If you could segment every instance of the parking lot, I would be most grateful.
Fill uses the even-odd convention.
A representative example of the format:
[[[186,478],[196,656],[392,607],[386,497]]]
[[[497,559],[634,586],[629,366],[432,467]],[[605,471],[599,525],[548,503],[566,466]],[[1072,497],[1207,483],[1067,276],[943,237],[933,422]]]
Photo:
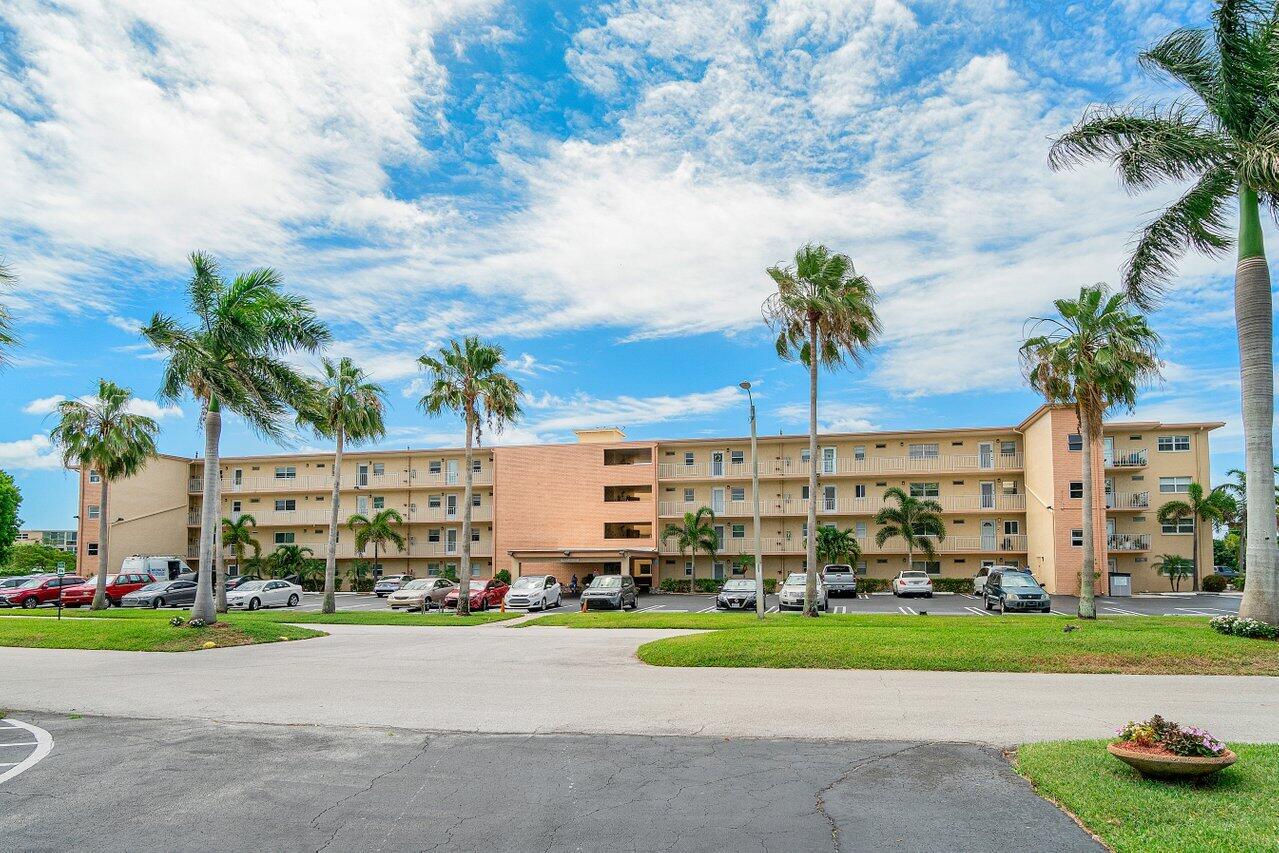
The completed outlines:
[[[1099,616],[1214,616],[1238,613],[1240,595],[1197,593],[1176,595],[1141,595],[1130,597],[1097,597]],[[830,613],[879,613],[911,615],[926,611],[930,614],[948,615],[994,616],[983,609],[981,598],[972,595],[938,593],[932,598],[898,598],[886,593],[830,599]],[[716,612],[714,595],[680,595],[649,593],[640,596],[639,612]],[[338,609],[362,612],[389,609],[386,599],[374,596],[338,593]],[[1053,613],[1073,616],[1077,610],[1077,598],[1069,596],[1053,596]],[[314,612],[320,609],[322,595],[308,592],[298,610]],[[563,607],[548,612],[563,612],[577,610],[577,599],[566,598]],[[767,596],[768,612],[777,612],[777,596]]]

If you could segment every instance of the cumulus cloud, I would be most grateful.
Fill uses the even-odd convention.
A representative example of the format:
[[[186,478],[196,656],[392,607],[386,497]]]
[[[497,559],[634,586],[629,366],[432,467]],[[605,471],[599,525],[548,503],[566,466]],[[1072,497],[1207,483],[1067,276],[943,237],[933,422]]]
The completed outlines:
[[[34,399],[25,406],[24,405],[23,411],[28,414],[39,415],[47,415],[56,411],[59,404],[66,399],[65,395],[54,395],[47,397]]]
[[[62,460],[56,448],[46,434],[34,434],[30,438],[4,442],[0,442],[0,469],[23,470],[49,470],[63,468]]]
[[[823,432],[866,432],[880,429],[877,418],[882,417],[882,410],[877,406],[873,405],[836,402],[823,402],[819,407],[818,415],[819,429]],[[809,407],[807,403],[786,404],[776,409],[775,415],[783,421],[803,428],[794,430],[806,432],[809,418]]]
[[[151,400],[135,397],[130,402],[127,410],[132,413],[159,420],[183,417],[183,411],[178,405],[172,405],[164,406]],[[23,408],[24,413],[39,415],[48,415],[56,411],[59,404],[69,398],[64,395],[53,395],[48,397],[34,399]],[[96,398],[88,397],[85,402],[93,403]]]

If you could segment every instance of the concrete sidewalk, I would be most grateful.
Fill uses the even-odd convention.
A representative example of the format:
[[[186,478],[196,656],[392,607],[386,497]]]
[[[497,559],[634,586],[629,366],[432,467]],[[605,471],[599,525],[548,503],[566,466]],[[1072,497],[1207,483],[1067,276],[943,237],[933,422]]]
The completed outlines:
[[[618,629],[399,627],[326,625],[332,637],[299,642],[175,654],[0,648],[0,671],[4,672],[3,704],[8,708],[137,717],[355,726],[398,726],[421,730],[505,733],[575,733],[979,742],[999,746],[1046,739],[1110,736],[1117,724],[1158,713],[1188,724],[1200,724],[1229,741],[1279,741],[1279,679],[1261,677],[1082,675],[875,671],[652,668],[633,655],[640,643],[683,632]]]

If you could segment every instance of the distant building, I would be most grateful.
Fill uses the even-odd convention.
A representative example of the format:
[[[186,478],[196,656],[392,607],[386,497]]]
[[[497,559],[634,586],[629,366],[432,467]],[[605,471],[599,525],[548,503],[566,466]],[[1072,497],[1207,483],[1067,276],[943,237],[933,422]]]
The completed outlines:
[[[77,546],[78,534],[76,530],[24,530],[19,533],[15,544],[21,545],[38,543],[57,548],[73,554],[77,552]]]

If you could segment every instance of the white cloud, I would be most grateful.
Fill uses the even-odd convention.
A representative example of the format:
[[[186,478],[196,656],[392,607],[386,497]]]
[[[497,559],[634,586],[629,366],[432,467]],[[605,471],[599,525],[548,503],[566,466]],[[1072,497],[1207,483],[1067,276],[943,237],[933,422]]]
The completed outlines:
[[[511,372],[526,376],[532,376],[542,373],[553,373],[562,370],[559,365],[542,362],[529,353],[521,353],[518,357],[506,359],[505,368]]]
[[[124,332],[131,334],[137,334],[142,327],[146,325],[144,321],[134,318],[127,317],[116,314],[110,314],[105,318],[108,324]]]
[[[46,470],[61,469],[63,465],[61,457],[47,435],[43,434],[35,434],[29,438],[0,443],[0,469],[21,470]]]
[[[880,429],[877,419],[882,416],[882,410],[876,405],[836,402],[820,402],[818,412],[819,430],[823,432],[866,432]],[[802,427],[802,432],[806,432],[809,418],[809,406],[807,402],[783,405],[774,412],[779,419]]]
[[[133,398],[127,407],[129,412],[159,420],[171,418],[182,418],[184,414],[181,408],[176,405],[163,406],[151,400],[138,398]]]
[[[59,403],[67,399],[64,395],[54,395],[47,397],[34,399],[23,408],[24,413],[36,415],[47,415],[56,411]]]

